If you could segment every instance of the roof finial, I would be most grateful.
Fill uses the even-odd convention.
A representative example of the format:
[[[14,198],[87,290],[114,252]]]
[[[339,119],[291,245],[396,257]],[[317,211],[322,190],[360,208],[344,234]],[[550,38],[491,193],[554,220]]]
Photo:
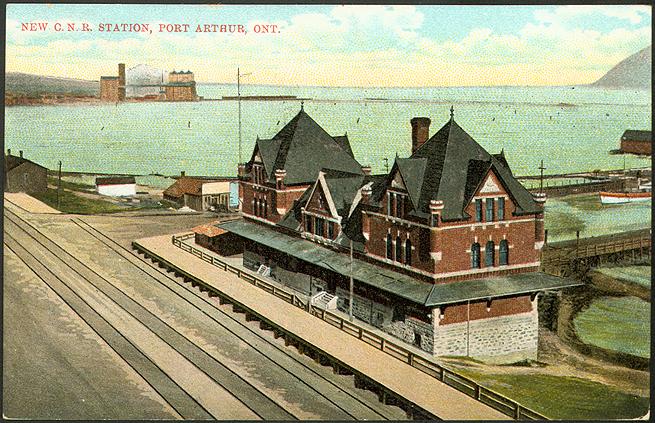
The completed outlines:
[[[304,101],[301,101],[301,111],[305,110],[304,109]]]
[[[450,113],[450,119],[453,120],[454,118],[454,108],[451,104]]]

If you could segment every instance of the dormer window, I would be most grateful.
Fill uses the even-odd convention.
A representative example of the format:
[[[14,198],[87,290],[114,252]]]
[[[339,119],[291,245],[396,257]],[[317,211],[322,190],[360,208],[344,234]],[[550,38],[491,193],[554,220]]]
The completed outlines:
[[[406,204],[409,200],[407,195],[399,192],[388,191],[387,198],[387,215],[396,217],[403,218],[405,217]]]
[[[259,164],[255,164],[254,163],[252,172],[253,174],[253,183],[260,185],[264,184],[264,171],[263,167]]]

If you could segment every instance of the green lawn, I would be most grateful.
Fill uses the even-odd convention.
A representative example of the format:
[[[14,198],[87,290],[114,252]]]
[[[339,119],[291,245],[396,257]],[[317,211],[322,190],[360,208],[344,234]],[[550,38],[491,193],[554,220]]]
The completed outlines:
[[[482,385],[515,400],[522,405],[531,409],[551,419],[571,420],[624,419],[642,417],[649,410],[649,398],[626,394],[609,386],[575,377],[527,374],[522,375],[490,374],[481,373],[467,369],[459,370]]]
[[[76,195],[68,191],[61,190],[60,207],[57,207],[57,190],[53,189],[48,189],[45,193],[31,194],[34,197],[52,207],[59,210],[64,213],[79,214],[111,213],[125,211],[130,209],[126,207],[122,207],[105,201],[85,198]]]
[[[645,358],[650,357],[650,303],[635,297],[629,296],[627,297],[602,297],[594,300],[589,307],[578,314],[574,320],[574,326],[577,335],[582,342],[606,349],[626,353]]]
[[[66,181],[62,179],[61,184],[62,190],[67,189],[75,191],[90,192],[95,192],[95,186],[86,184]],[[58,179],[54,177],[48,177],[48,183],[54,186],[58,186]]]
[[[651,270],[650,266],[626,266],[622,267],[600,268],[595,271],[599,273],[613,278],[635,283],[650,288],[651,284]]]

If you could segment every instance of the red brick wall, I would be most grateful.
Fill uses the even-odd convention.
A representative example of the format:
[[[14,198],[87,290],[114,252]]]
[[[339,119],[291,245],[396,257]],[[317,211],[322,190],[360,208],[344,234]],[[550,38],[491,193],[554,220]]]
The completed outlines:
[[[100,84],[100,98],[104,101],[115,102],[119,101],[119,79],[101,79]]]
[[[486,300],[470,303],[469,319],[473,320],[510,315],[528,312],[532,311],[532,303],[529,295],[517,297],[493,299],[491,303],[491,307],[489,312],[486,311],[487,304]],[[467,304],[457,304],[459,305],[446,306],[443,310],[444,318],[439,321],[439,325],[444,325],[465,322],[467,321]]]
[[[652,154],[652,142],[648,142],[627,140],[621,140],[621,150],[626,153],[643,154],[648,154],[648,155]]]
[[[439,274],[454,272],[464,272],[468,274],[448,276],[440,282],[484,277],[493,274],[498,275],[538,270],[536,265],[522,269],[504,269],[499,266],[500,255],[498,249],[502,240],[506,239],[509,243],[509,266],[538,262],[540,251],[535,249],[535,241],[539,239],[538,235],[543,233],[543,227],[536,224],[534,215],[513,216],[516,207],[504,190],[498,178],[490,171],[491,180],[501,189],[497,192],[476,193],[481,196],[490,196],[494,198],[494,221],[485,222],[486,203],[483,198],[483,222],[476,222],[476,203],[472,202],[464,209],[471,219],[449,222],[440,222],[437,229],[423,228],[400,222],[396,223],[379,216],[370,215],[370,234],[366,249],[370,254],[386,258],[386,236],[389,228],[394,241],[398,232],[404,241],[408,232],[413,247],[412,258],[412,267],[427,272]],[[494,266],[488,268],[489,272],[485,272],[485,251],[481,252],[480,258],[481,268],[478,272],[470,274],[471,266],[471,246],[477,240],[484,251],[487,241],[494,241]],[[508,223],[498,223],[498,200],[501,196],[505,197],[505,208],[503,221]],[[435,265],[429,257],[429,252],[441,252],[441,258]],[[382,202],[379,213],[386,214],[386,195]],[[420,251],[428,247],[429,251]],[[427,221],[421,223],[426,226]]]
[[[277,191],[270,187],[258,185],[254,185],[248,182],[240,181],[239,185],[242,192],[242,200],[243,198],[242,211],[246,214],[255,215],[252,200],[256,197],[262,199],[266,196],[267,208],[267,220],[276,223],[280,221],[284,214],[279,214],[276,208],[283,208],[287,211],[293,206],[293,202],[300,197],[308,186],[299,186],[287,187],[286,189]]]

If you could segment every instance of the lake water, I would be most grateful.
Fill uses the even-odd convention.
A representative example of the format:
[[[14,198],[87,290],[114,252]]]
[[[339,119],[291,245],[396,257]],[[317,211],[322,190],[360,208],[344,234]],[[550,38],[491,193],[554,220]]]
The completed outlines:
[[[503,149],[515,175],[537,174],[540,160],[544,160],[546,174],[599,169],[617,169],[626,167],[650,167],[650,158],[607,154],[609,150],[618,148],[620,136],[625,129],[649,129],[651,125],[651,99],[649,91],[605,90],[583,87],[521,87],[384,89],[251,86],[242,86],[242,95],[292,95],[313,99],[305,101],[304,109],[332,135],[348,134],[355,156],[361,163],[371,165],[375,173],[385,171],[384,158],[388,158],[390,167],[397,153],[401,157],[410,155],[411,135],[410,118],[425,115],[432,119],[431,135],[448,121],[450,105],[454,105],[456,121],[491,153]],[[75,171],[142,174],[155,173],[174,175],[185,169],[188,175],[236,175],[238,148],[237,101],[207,101],[190,103],[145,103],[21,106],[5,108],[5,147],[15,151],[24,150],[25,156],[51,169],[61,160],[64,170]],[[257,136],[269,139],[299,111],[300,100],[288,101],[242,101],[242,160],[248,160]],[[235,85],[198,85],[198,93],[207,99],[235,95]]]

